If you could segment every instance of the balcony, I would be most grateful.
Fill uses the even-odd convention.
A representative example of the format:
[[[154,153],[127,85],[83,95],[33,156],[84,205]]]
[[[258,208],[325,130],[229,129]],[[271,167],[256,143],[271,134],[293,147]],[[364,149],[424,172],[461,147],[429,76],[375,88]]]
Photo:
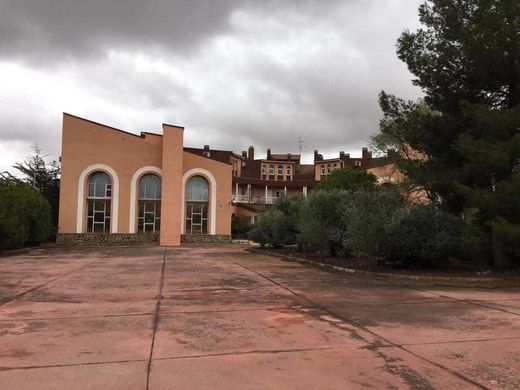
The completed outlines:
[[[277,197],[273,196],[263,197],[259,197],[247,195],[233,195],[233,203],[252,204],[273,204],[277,198]]]

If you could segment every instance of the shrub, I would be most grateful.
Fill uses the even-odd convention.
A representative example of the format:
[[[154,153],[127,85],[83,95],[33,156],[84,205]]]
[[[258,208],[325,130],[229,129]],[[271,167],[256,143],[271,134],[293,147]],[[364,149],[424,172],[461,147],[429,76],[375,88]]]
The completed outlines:
[[[271,244],[275,247],[282,247],[286,245],[296,243],[298,231],[298,215],[301,203],[301,198],[297,197],[293,198],[283,196],[278,198],[272,209],[261,215],[258,222],[253,226],[249,234],[249,239],[258,243],[263,247],[267,244]]]
[[[21,247],[29,245],[36,245],[50,238],[54,232],[51,220],[51,212],[49,204],[38,191],[28,185],[16,183],[10,180],[5,180],[0,185],[0,249],[9,249]]]
[[[459,246],[459,222],[457,218],[436,208],[432,205],[415,205],[410,211],[397,220],[390,226],[381,243],[381,253],[386,261],[399,262],[406,266],[431,266],[449,258],[457,253]]]
[[[499,268],[509,268],[515,266],[520,266],[520,224],[511,224],[502,218],[492,222],[492,228],[493,248],[495,265]]]
[[[299,242],[310,245],[322,251],[328,252],[331,256],[335,256],[338,250],[342,248],[342,241],[346,227],[344,217],[343,219],[344,210],[351,196],[349,192],[341,190],[323,191],[317,191],[312,192],[301,206],[298,225],[299,229]]]
[[[251,225],[234,214],[232,216],[231,224],[231,228],[232,238],[235,239],[239,239],[246,238],[251,228]]]
[[[384,257],[381,245],[385,237],[399,219],[403,216],[404,210],[404,203],[402,198],[398,192],[394,190],[387,190],[385,191],[370,192],[364,191],[353,194],[352,198],[345,210],[344,217],[347,229],[345,233],[343,243],[345,250],[350,251],[356,255],[362,257],[381,259]]]

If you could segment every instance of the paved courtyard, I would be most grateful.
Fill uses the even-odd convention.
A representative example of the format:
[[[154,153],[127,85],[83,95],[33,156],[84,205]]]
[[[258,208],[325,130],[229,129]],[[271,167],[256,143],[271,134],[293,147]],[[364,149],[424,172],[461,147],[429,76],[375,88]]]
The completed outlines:
[[[370,281],[329,273],[263,255],[249,253],[238,247],[202,247],[162,248],[155,246],[137,247],[66,247],[38,249],[0,257],[0,388],[6,389],[305,389],[410,388],[423,389],[520,388],[520,288],[487,290],[444,288],[413,288],[380,281]]]

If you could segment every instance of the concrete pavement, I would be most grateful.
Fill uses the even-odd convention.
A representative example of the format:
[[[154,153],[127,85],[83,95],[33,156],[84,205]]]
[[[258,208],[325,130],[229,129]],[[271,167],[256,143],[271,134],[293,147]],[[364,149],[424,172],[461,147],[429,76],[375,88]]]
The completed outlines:
[[[459,388],[520,389],[520,288],[496,289],[418,288],[397,285],[387,281],[362,280],[325,272],[261,254],[252,254],[234,246],[165,248],[154,246],[124,247],[75,247],[35,249],[0,258],[0,389],[254,389]]]

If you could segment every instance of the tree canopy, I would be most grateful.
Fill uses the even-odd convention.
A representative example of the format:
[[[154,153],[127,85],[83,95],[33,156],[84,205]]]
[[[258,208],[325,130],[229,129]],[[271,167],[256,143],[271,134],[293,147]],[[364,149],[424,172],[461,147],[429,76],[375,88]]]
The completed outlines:
[[[32,151],[23,162],[14,163],[13,167],[22,174],[22,181],[37,189],[49,203],[51,207],[51,215],[54,226],[58,226],[60,179],[61,169],[57,160],[49,160],[47,155],[35,144],[32,148]]]
[[[323,177],[314,190],[344,190],[352,192],[362,190],[370,191],[375,189],[376,187],[377,178],[372,174],[360,169],[354,169],[350,167],[347,167],[335,170],[330,175]]]
[[[489,233],[492,225],[498,222],[520,224],[520,208],[517,200],[520,196],[520,9],[517,0],[428,0],[418,8],[422,28],[415,32],[405,31],[398,40],[398,57],[406,63],[414,78],[413,82],[424,90],[425,98],[418,101],[405,101],[385,92],[380,93],[380,103],[384,116],[380,123],[380,131],[372,140],[378,149],[393,146],[400,149],[402,155],[396,163],[416,185],[426,190],[432,201],[451,212],[458,213],[471,211],[482,229]]]

